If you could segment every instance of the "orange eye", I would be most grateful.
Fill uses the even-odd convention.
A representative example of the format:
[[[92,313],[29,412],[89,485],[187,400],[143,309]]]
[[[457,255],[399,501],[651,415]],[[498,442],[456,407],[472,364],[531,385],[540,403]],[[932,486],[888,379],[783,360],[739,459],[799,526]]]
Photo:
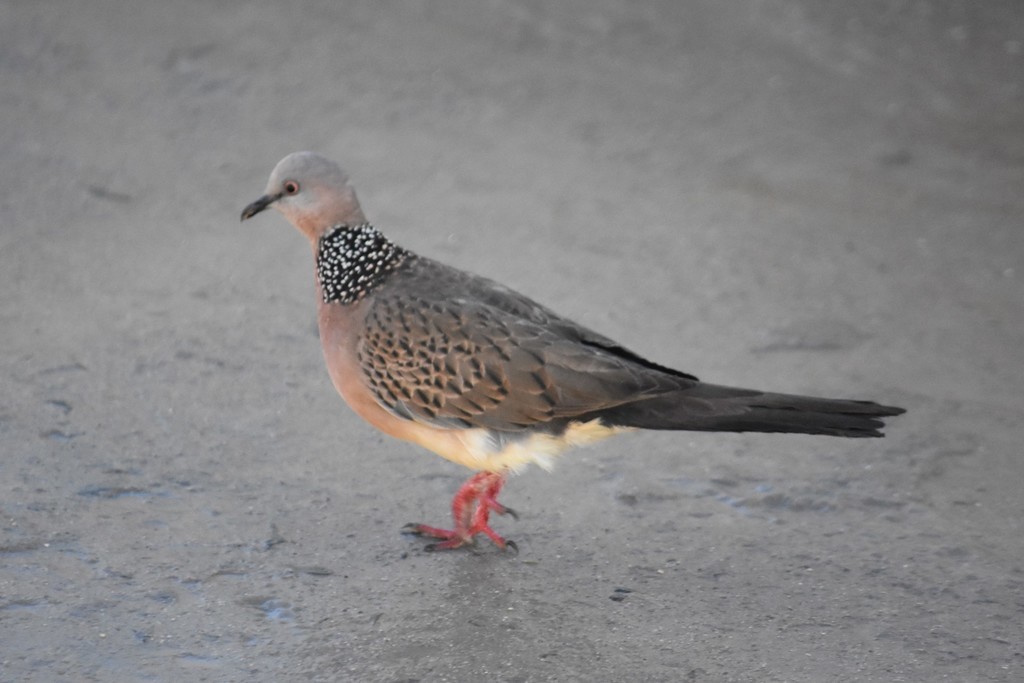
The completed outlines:
[[[284,193],[287,195],[296,195],[299,191],[299,184],[295,181],[289,180],[284,183],[283,186]]]

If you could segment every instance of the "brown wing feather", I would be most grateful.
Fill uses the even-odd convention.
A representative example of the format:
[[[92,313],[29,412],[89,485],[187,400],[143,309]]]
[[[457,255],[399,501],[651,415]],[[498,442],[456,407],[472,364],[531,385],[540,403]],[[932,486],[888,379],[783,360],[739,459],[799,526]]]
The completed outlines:
[[[677,379],[651,371],[604,349],[567,338],[556,331],[518,315],[478,301],[456,300],[441,301],[381,292],[367,314],[364,336],[359,346],[359,362],[378,400],[397,415],[444,426],[481,427],[502,431],[516,431],[576,417],[646,397],[651,397],[680,388]]]
[[[454,268],[428,258],[417,256],[405,262],[394,278],[408,292],[428,293],[429,298],[436,301],[471,301],[501,311],[516,320],[528,321],[544,327],[561,338],[601,349],[614,356],[631,361],[639,366],[685,380],[698,380],[693,375],[655,363],[624,347],[616,341],[561,315],[526,296],[496,281]]]
[[[398,416],[442,427],[478,427],[512,434],[530,429],[558,431],[574,418],[586,422],[599,418],[606,425],[655,429],[803,432],[847,436],[878,436],[879,418],[898,414],[903,410],[865,402],[811,398],[704,384],[691,375],[659,365],[497,283],[421,257],[411,257],[374,293],[358,350],[360,366],[378,402]]]

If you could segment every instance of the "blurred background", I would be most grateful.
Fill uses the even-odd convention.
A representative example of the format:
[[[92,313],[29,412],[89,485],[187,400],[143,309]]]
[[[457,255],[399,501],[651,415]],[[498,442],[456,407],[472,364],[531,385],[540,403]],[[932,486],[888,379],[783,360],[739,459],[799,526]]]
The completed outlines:
[[[1020,680],[1024,590],[1021,423],[1024,418],[1024,12],[1018,2],[765,0],[739,3],[655,0],[423,2],[0,1],[0,679],[15,681],[393,681],[848,681]],[[350,172],[368,217],[392,239],[421,253],[499,280],[651,358],[718,383],[879,401],[909,408],[878,442],[767,435],[635,434],[566,455],[551,474],[533,469],[510,481],[504,499],[522,518],[497,522],[522,550],[517,559],[489,551],[429,555],[397,530],[408,521],[446,524],[449,497],[469,472],[364,426],[333,392],[319,356],[310,252],[278,215],[237,223],[281,156],[303,148],[335,158]]]

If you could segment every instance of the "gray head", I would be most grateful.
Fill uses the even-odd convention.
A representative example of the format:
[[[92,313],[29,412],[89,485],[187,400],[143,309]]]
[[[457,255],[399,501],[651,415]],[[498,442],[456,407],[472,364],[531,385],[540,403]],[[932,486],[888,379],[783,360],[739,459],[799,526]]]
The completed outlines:
[[[349,183],[347,174],[333,161],[312,152],[296,152],[287,156],[278,163],[271,174],[264,195],[246,207],[240,216],[243,221],[270,207],[277,209],[297,228],[315,243],[327,231],[338,224],[357,225],[366,222],[353,189]]]

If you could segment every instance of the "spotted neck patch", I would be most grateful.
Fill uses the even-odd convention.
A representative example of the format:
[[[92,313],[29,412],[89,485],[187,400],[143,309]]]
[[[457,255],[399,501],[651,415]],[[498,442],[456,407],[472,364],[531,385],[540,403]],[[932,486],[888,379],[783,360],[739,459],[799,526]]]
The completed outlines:
[[[355,226],[338,225],[319,239],[316,263],[317,275],[325,303],[336,302],[346,304],[357,301],[380,285],[386,278],[388,274],[409,257],[410,253],[394,244],[370,224],[366,223]]]

